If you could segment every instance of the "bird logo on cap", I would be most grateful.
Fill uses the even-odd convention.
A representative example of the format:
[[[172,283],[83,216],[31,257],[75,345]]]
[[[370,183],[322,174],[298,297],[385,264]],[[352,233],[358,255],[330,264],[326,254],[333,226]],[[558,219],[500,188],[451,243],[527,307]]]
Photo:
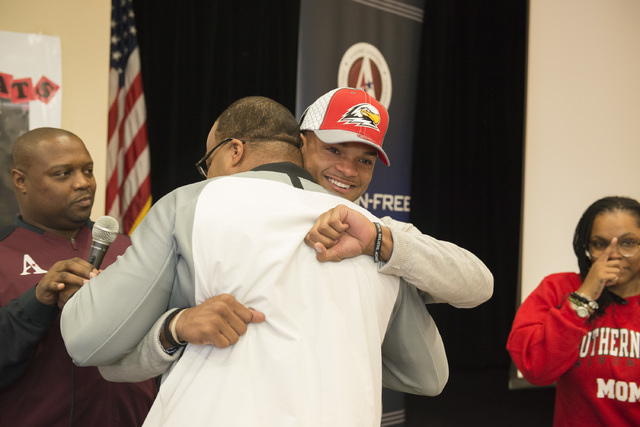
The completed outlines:
[[[363,103],[354,106],[345,113],[339,121],[342,122],[370,128],[374,129],[379,131],[378,126],[381,120],[380,113],[373,105],[367,103]]]

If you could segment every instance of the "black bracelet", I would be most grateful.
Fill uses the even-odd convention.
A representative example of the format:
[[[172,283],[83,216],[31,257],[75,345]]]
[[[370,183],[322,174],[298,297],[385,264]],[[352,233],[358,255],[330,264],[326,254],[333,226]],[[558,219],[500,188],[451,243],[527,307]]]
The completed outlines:
[[[374,248],[374,252],[373,256],[374,260],[376,263],[380,262],[380,255],[382,239],[382,229],[380,224],[376,222],[374,222],[374,223],[376,230],[376,238]]]
[[[591,298],[583,294],[581,294],[577,292],[573,292],[569,295],[577,300],[578,300],[591,309],[595,311],[599,308],[599,307],[598,303]]]
[[[587,303],[588,305],[589,300],[588,300],[581,295],[576,292],[573,292],[569,295],[572,297],[580,301],[586,305]]]
[[[176,315],[186,308],[180,308],[175,310],[170,314],[168,316],[165,320],[163,326],[163,330],[165,338],[169,343],[173,347],[182,347],[188,344],[186,342],[182,342],[176,341],[173,337],[171,332],[170,327],[171,322]]]

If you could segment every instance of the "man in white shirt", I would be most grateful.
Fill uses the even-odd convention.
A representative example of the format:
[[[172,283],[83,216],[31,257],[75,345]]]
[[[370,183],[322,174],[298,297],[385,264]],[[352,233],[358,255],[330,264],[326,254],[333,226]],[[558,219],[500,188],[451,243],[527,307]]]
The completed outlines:
[[[380,348],[390,322],[408,297],[408,286],[397,276],[378,273],[370,258],[358,256],[338,263],[317,263],[315,251],[302,243],[319,214],[343,203],[372,222],[379,221],[363,209],[324,190],[302,169],[296,120],[282,106],[266,98],[252,97],[236,102],[215,122],[209,166],[230,175],[179,188],[156,203],[132,236],[133,246],[113,265],[80,289],[64,308],[60,327],[69,353],[78,365],[102,365],[114,362],[132,350],[167,308],[192,307],[221,294],[229,294],[237,301],[266,315],[266,321],[251,326],[236,344],[222,349],[209,345],[188,345],[163,385],[146,422],[149,426],[188,421],[190,425],[379,425],[381,410],[382,360]],[[424,331],[423,340],[412,344],[415,356],[427,360],[427,392],[438,393],[446,381],[447,368],[442,341],[426,309],[416,327]],[[381,240],[381,233],[366,227],[361,240]],[[178,341],[182,341],[175,324],[167,330]],[[372,251],[380,258],[380,243]],[[249,119],[238,128],[240,117]],[[241,129],[242,137],[232,135]]]

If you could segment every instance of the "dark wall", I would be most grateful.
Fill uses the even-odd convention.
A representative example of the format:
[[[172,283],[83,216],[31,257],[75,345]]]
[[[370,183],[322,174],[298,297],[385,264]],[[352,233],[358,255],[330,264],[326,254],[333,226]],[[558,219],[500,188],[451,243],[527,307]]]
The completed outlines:
[[[487,1],[449,2],[427,2],[420,73],[423,77],[417,89],[422,101],[418,107],[424,111],[421,125],[416,126],[413,172],[412,221],[424,232],[467,248],[480,257],[494,273],[495,293],[489,302],[474,310],[461,310],[446,306],[434,306],[432,311],[437,318],[449,351],[450,363],[455,367],[476,368],[502,366],[508,362],[508,356],[504,348],[514,308],[518,266],[523,144],[526,4],[518,1]]]
[[[486,425],[508,425],[509,414],[499,417],[498,413],[524,413],[533,408],[528,420],[536,425],[535,415],[548,422],[553,390],[507,391],[509,357],[504,347],[515,311],[519,250],[524,126],[527,0],[426,0],[417,98],[412,183],[412,222],[424,232],[465,247],[481,258],[494,273],[495,291],[490,301],[475,309],[457,309],[444,305],[429,307],[443,335],[451,367],[451,380],[442,396],[435,398],[407,397],[408,425],[460,425],[462,414],[486,414]],[[200,179],[192,164],[203,155],[206,137],[216,117],[234,100],[247,95],[266,95],[295,111],[296,69],[299,3],[280,0],[265,2],[157,2],[148,0],[134,0],[148,114],[154,201],[176,187]],[[454,410],[460,403],[466,410]],[[476,417],[474,425],[484,425]]]
[[[535,388],[513,391],[508,390],[510,359],[505,347],[512,320],[515,313],[518,278],[525,101],[527,20],[527,1],[430,1],[426,3],[418,95],[416,132],[414,138],[412,189],[412,222],[426,233],[469,249],[486,263],[494,275],[494,295],[488,302],[474,309],[457,309],[447,305],[428,306],[443,336],[451,368],[450,381],[441,395],[434,398],[407,396],[407,426],[512,426],[543,426],[552,424],[554,388]]]

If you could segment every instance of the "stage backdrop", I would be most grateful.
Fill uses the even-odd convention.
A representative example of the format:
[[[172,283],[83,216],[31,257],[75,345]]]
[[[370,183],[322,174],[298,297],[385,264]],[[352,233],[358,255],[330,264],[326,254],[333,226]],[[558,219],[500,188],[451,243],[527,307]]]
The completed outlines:
[[[16,138],[28,130],[44,126],[60,127],[61,117],[62,84],[61,61],[61,43],[58,37],[33,34],[0,31],[0,228],[13,223],[15,217],[19,211],[8,170],[12,146]]]
[[[390,158],[390,168],[378,161],[370,187],[358,203],[378,216],[389,215],[404,222],[409,220],[412,137],[416,102],[415,97],[424,4],[423,0],[392,2],[387,1],[329,0],[325,1],[303,0],[301,6],[296,107],[296,117],[300,117],[305,108],[321,95],[336,87],[353,87],[365,89],[388,109],[390,122],[383,147]]]
[[[386,167],[381,161],[377,161],[371,184],[358,203],[378,216],[390,216],[403,221],[409,221],[412,139],[416,101],[415,97],[424,5],[424,0],[402,1],[316,0],[302,0],[301,5],[296,106],[296,117],[300,117],[305,108],[323,94],[336,87],[352,87],[364,89],[386,107],[389,113],[390,121],[383,147],[390,158],[390,167]],[[384,412],[382,426],[404,425],[404,395],[384,390]]]

